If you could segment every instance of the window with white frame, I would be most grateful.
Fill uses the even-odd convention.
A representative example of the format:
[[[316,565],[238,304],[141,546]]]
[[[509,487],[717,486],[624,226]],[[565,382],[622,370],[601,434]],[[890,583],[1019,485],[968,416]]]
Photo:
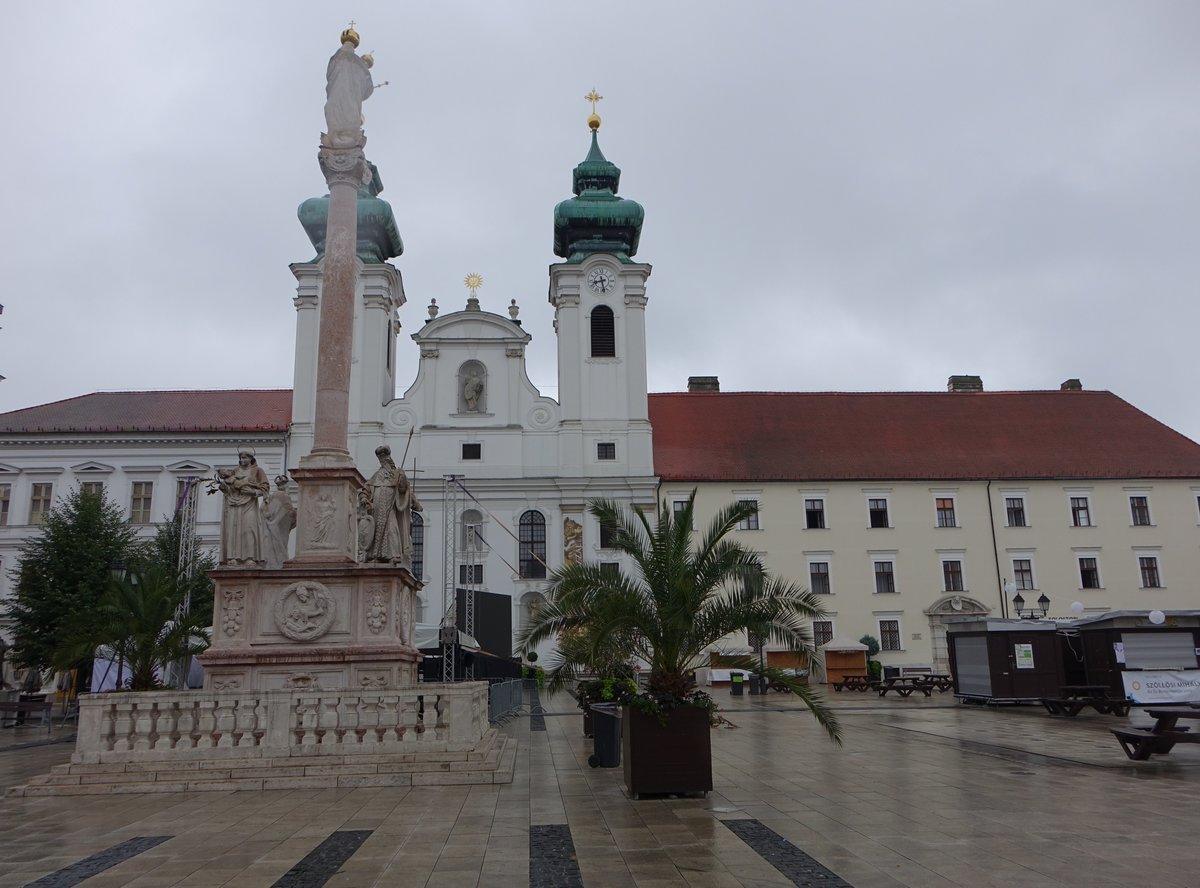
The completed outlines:
[[[1027,527],[1027,521],[1024,496],[1005,496],[1006,522],[1008,527]]]
[[[425,533],[424,520],[419,512],[411,512],[411,540],[412,544],[411,569],[413,576],[420,580],[423,576],[424,544]],[[424,620],[419,618],[418,623]]]
[[[1080,578],[1080,588],[1085,589],[1097,589],[1102,588],[1098,562],[1098,557],[1094,555],[1077,555]]]
[[[900,621],[896,618],[880,618],[878,622],[880,647],[882,651],[902,651]]]
[[[484,568],[483,564],[459,564],[459,583],[463,586],[479,586],[483,584]]]
[[[9,517],[11,493],[12,485],[8,483],[0,484],[0,526],[7,526],[9,522]]]
[[[1013,582],[1017,590],[1036,590],[1033,569],[1033,558],[1025,558],[1013,557],[1012,562],[1012,568]]]
[[[1139,555],[1138,558],[1140,579],[1142,588],[1161,588],[1162,586],[1158,560],[1157,556],[1151,555]]]
[[[956,518],[955,501],[954,497],[950,496],[940,496],[935,498],[935,503],[937,527],[942,528],[953,527],[957,526]]]
[[[894,568],[894,562],[889,560],[874,559],[875,593],[880,594],[891,594],[896,592]]]
[[[53,482],[41,482],[31,484],[29,520],[29,525],[41,525],[45,523],[46,516],[51,509],[53,490]]]
[[[754,511],[742,519],[737,526],[738,530],[760,530],[759,511],[759,502],[755,499],[737,499],[738,506],[744,506],[752,507]]]
[[[1074,495],[1070,497],[1070,505],[1072,525],[1076,527],[1089,527],[1093,525],[1091,514],[1089,497],[1085,495]]]
[[[105,484],[101,481],[86,481],[80,483],[80,493],[95,496],[103,497],[105,492]]]
[[[831,586],[829,566],[829,561],[814,561],[809,561],[810,589],[813,593],[826,595],[831,594]]]
[[[1130,495],[1129,500],[1132,526],[1151,526],[1152,522],[1150,513],[1149,500],[1148,496],[1144,495]]]
[[[617,525],[602,521],[599,521],[599,547],[602,549],[611,549],[615,547],[618,530]]]
[[[538,510],[528,510],[519,517],[519,544],[518,548],[519,574],[522,579],[544,579],[546,574],[547,537],[545,516]]]
[[[131,486],[130,516],[129,523],[134,524],[147,524],[151,522],[152,508],[153,481],[134,481]]]
[[[881,496],[868,497],[869,526],[872,528],[887,528],[890,526],[888,498]]]
[[[944,587],[944,592],[960,592],[964,591],[962,561],[955,559],[943,559],[942,563]]]
[[[805,517],[807,529],[826,529],[825,499],[817,497],[805,498]]]
[[[812,624],[813,628],[814,644],[819,647],[831,641],[834,636],[834,628],[833,621],[829,620],[814,620]]]
[[[483,514],[477,509],[467,509],[462,512],[460,524],[460,545],[463,550],[482,548],[483,542],[485,538],[483,532]]]

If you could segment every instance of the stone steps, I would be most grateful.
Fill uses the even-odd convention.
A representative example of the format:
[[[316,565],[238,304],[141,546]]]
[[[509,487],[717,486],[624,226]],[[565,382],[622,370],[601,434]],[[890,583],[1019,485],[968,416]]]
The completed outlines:
[[[168,760],[117,763],[55,765],[50,774],[33,778],[27,785],[10,789],[6,795],[27,797],[121,793],[152,793],[202,791],[253,791],[279,789],[459,785],[510,783],[513,777],[517,741],[492,730],[474,751],[454,753],[354,754],[341,756],[299,755],[281,758],[222,759],[207,761],[172,762]]]

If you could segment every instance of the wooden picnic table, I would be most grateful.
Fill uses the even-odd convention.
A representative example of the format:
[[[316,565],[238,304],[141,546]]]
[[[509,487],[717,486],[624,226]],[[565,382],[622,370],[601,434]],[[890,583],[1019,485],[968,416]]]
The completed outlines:
[[[930,673],[921,677],[925,679],[935,688],[940,691],[952,690],[953,686],[953,679],[950,674]]]
[[[18,727],[39,723],[46,726],[49,731],[52,727],[51,714],[53,703],[46,701],[36,701],[25,700],[21,701],[10,701],[0,702],[0,723],[4,727]],[[25,721],[25,715],[41,714],[41,722]]]
[[[1108,685],[1069,685],[1060,687],[1060,696],[1040,699],[1043,705],[1051,715],[1062,715],[1068,717],[1075,717],[1085,708],[1090,706],[1101,714],[1111,714],[1123,717],[1128,715],[1130,704],[1126,699],[1110,696]]]
[[[1117,738],[1128,758],[1135,760],[1147,760],[1153,754],[1168,754],[1177,742],[1200,743],[1200,733],[1192,733],[1188,726],[1178,727],[1179,719],[1200,720],[1200,707],[1192,706],[1146,709],[1147,714],[1156,720],[1155,725],[1151,728],[1110,729]]]
[[[843,674],[843,681],[835,681],[831,682],[835,692],[839,692],[844,688],[857,691],[864,692],[878,685],[876,681],[870,674]]]
[[[878,685],[877,689],[879,696],[883,697],[890,691],[894,691],[900,696],[906,698],[916,691],[921,691],[926,697],[930,697],[934,686],[926,675],[912,675],[910,676],[901,676],[883,679]]]

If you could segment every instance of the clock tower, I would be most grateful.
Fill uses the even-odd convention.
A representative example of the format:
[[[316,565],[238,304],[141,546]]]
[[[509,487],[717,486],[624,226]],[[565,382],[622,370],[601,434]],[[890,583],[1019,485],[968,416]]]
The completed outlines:
[[[554,213],[554,253],[565,261],[550,266],[549,301],[554,307],[558,349],[559,399],[562,411],[561,457],[563,474],[589,477],[652,476],[651,428],[648,420],[645,324],[646,284],[652,266],[634,261],[645,211],[638,203],[617,196],[621,171],[602,154],[598,142],[599,117],[593,110],[598,97],[594,92],[586,98],[593,102],[590,151],[573,172],[574,197],[557,204]]]

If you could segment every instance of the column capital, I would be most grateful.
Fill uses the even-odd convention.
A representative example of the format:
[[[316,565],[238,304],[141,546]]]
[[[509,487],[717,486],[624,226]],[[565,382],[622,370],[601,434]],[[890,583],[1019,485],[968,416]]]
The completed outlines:
[[[319,165],[328,185],[349,185],[357,190],[371,181],[372,175],[361,146],[345,148],[323,147],[319,148],[318,157]]]

